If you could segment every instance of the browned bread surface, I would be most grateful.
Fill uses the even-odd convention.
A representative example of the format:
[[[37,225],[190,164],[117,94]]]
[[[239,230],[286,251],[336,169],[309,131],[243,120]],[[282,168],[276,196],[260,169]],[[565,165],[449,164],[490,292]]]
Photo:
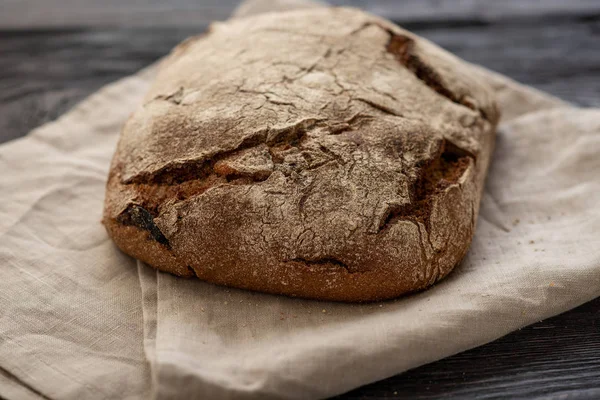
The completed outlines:
[[[448,274],[464,258],[473,235],[484,179],[492,150],[498,114],[491,89],[472,74],[464,63],[427,41],[377,17],[349,8],[325,8],[266,14],[213,25],[206,35],[184,41],[165,61],[144,102],[125,125],[111,166],[103,221],[112,239],[123,251],[163,271],[234,287],[324,300],[365,301],[385,299],[428,287]]]

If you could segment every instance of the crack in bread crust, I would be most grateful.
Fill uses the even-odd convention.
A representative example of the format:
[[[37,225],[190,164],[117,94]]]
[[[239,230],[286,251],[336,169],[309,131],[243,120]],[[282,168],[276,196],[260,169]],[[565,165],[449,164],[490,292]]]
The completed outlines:
[[[450,101],[481,113],[483,118],[486,118],[484,111],[477,108],[474,104],[464,97],[459,97],[444,85],[441,78],[434,68],[423,62],[415,52],[415,41],[409,37],[398,35],[391,31],[388,31],[390,37],[386,47],[387,51],[394,55],[399,62],[405,66],[409,70],[414,73],[416,77],[422,81],[436,92],[447,98]]]
[[[420,168],[418,178],[411,188],[411,198],[410,203],[392,207],[382,220],[380,227],[380,231],[398,220],[411,220],[423,223],[428,234],[431,230],[430,219],[434,198],[440,194],[449,186],[457,183],[468,167],[474,157],[451,143],[444,140],[440,146],[437,154]]]
[[[149,211],[138,205],[131,204],[117,217],[117,221],[122,224],[128,226],[134,226],[138,228],[149,232],[150,238],[163,245],[170,250],[170,245],[168,240],[162,233],[154,223],[154,216]]]
[[[460,261],[469,246],[498,116],[491,89],[468,73],[468,66],[430,43],[379,18],[352,9],[332,8],[252,17],[214,26],[203,38],[186,41],[167,58],[145,101],[125,125],[110,171],[104,221],[117,244],[127,252],[163,270],[224,285],[312,298],[351,301],[378,300],[421,289],[444,277]],[[146,245],[153,256],[144,253]]]

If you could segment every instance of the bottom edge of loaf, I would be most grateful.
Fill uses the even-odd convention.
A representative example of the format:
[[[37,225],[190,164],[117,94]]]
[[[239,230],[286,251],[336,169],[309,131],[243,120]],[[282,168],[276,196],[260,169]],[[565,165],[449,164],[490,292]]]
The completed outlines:
[[[104,219],[103,224],[116,245],[125,253],[145,263],[149,267],[184,278],[196,278],[205,282],[222,286],[276,295],[282,295],[290,297],[326,301],[361,303],[389,300],[427,289],[444,278],[461,263],[468,250],[468,246],[456,257],[457,261],[444,267],[438,267],[436,274],[423,281],[416,281],[402,277],[402,272],[389,273],[394,269],[351,272],[345,270],[324,272],[301,268],[289,273],[279,269],[277,279],[273,279],[273,268],[265,268],[265,271],[252,271],[242,277],[220,271],[182,263],[167,246],[152,239],[148,232],[137,227],[124,225],[113,219]]]

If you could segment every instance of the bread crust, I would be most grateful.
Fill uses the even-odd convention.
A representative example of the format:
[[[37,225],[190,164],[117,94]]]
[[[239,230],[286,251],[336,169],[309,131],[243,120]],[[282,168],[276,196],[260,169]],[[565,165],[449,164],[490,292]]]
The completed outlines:
[[[470,73],[467,65],[431,43],[377,17],[350,8],[325,8],[259,15],[212,26],[208,34],[179,45],[165,61],[144,102],[125,125],[110,169],[103,221],[111,238],[123,251],[163,271],[227,286],[315,299],[357,302],[383,300],[426,288],[447,275],[464,257],[472,239],[487,167],[492,151],[498,114],[492,90]]]

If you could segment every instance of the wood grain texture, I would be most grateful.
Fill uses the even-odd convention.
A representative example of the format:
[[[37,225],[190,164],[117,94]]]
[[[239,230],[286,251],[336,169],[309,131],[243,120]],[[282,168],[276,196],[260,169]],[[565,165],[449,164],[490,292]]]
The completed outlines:
[[[337,399],[382,399],[543,398],[600,399],[600,298],[572,311],[513,333],[494,342],[345,394]],[[44,31],[0,31],[0,142],[22,136],[35,126],[55,118],[104,84],[134,72],[168,52],[170,48],[185,37],[203,31],[202,23],[195,27],[154,29],[68,29]],[[600,106],[600,23],[594,1],[590,8],[582,7],[559,17],[555,11],[541,11],[531,18],[522,12],[517,19],[508,18],[498,21],[482,18],[442,21],[437,17],[409,19],[403,21],[404,26],[434,41],[463,58],[483,65],[578,104],[588,106]],[[388,3],[392,2],[378,1],[371,4]]]
[[[171,0],[167,2],[149,0],[0,0],[0,28],[31,28],[98,26],[104,27],[109,26],[165,27],[180,26],[197,27],[213,20],[225,20],[241,0]],[[402,22],[413,21],[495,21],[508,18],[587,15],[600,13],[600,3],[596,0],[504,0],[500,1],[478,0],[331,0],[327,2],[334,5],[349,5]]]
[[[169,52],[172,47],[184,38],[203,29],[181,31],[176,29],[135,31],[129,30],[92,31],[74,30],[13,32],[7,31],[0,32],[0,128],[0,142],[12,139],[23,135],[36,126],[54,119],[93,92],[108,83],[135,72]]]
[[[0,31],[0,133],[0,142],[21,136],[37,125],[53,119],[98,88],[123,76],[131,74],[167,53],[172,47],[185,38],[203,31],[205,27],[187,28],[89,30],[72,29],[68,30]],[[459,24],[452,23],[440,24],[436,21],[410,22],[401,25],[428,38],[465,59],[485,66],[577,104],[585,106],[600,106],[600,18],[590,17],[556,18],[547,23],[533,23],[527,20],[498,23],[467,22]]]

